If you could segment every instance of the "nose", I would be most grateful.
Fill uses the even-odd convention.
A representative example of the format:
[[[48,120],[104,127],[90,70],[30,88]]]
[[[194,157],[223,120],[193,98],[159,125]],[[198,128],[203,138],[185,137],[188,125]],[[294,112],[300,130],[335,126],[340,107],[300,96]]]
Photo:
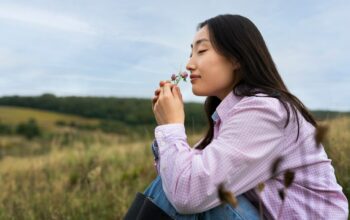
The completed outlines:
[[[190,58],[186,66],[186,69],[191,72],[195,69],[195,65],[192,63],[192,59]]]

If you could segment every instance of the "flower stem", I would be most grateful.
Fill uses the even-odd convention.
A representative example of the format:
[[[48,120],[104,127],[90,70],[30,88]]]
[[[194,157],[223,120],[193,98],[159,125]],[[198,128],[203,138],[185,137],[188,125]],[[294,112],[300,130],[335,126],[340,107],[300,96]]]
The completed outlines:
[[[260,220],[263,220],[263,209],[262,205],[261,196],[261,194],[260,196],[261,192],[258,193],[259,205],[259,212]]]

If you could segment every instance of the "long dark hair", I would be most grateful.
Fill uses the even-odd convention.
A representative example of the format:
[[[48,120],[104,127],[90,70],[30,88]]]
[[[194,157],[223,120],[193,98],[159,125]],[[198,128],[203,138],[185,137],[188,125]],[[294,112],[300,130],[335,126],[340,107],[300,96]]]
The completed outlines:
[[[289,92],[280,75],[276,67],[260,32],[251,20],[245,17],[238,15],[225,14],[216,16],[198,24],[197,29],[198,30],[207,25],[211,42],[217,52],[231,60],[237,60],[240,65],[239,70],[234,73],[237,81],[233,89],[234,94],[238,96],[253,96],[263,91],[269,97],[277,98],[283,105],[287,113],[287,118],[284,128],[288,125],[290,118],[290,111],[287,104],[289,103],[297,121],[298,129],[296,140],[298,139],[300,126],[297,111],[298,110],[306,120],[316,127],[317,124],[314,118],[300,100]],[[196,147],[196,149],[203,149],[213,140],[213,131],[214,123],[211,117],[221,100],[215,96],[208,96],[205,101],[204,107],[209,124],[209,128],[206,135],[203,139]]]

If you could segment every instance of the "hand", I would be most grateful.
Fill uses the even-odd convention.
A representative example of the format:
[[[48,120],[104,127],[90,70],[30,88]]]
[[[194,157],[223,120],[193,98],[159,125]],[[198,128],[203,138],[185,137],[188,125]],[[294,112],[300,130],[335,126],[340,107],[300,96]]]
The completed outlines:
[[[160,81],[160,87],[155,91],[155,95],[152,100],[152,108],[155,115],[156,120],[159,126],[160,125],[174,123],[184,123],[185,119],[183,99],[180,90],[180,88],[173,84],[169,81]]]
[[[172,82],[169,80],[165,81],[160,81],[159,86],[161,87],[155,90],[155,95],[152,100],[152,109],[154,109],[154,106],[157,101],[159,97],[160,92],[165,83]],[[171,85],[171,91],[174,86],[174,84]]]

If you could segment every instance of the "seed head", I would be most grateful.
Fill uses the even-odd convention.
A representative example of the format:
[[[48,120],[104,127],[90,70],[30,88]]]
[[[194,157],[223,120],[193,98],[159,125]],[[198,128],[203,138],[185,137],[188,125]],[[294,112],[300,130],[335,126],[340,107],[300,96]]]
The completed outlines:
[[[316,129],[315,138],[317,146],[318,147],[322,146],[320,145],[324,140],[327,134],[328,130],[329,129],[327,125],[317,125]]]
[[[273,163],[271,167],[271,172],[272,176],[276,176],[276,175],[278,171],[278,169],[283,159],[282,155],[281,157],[278,157]]]
[[[285,199],[285,192],[283,188],[279,189],[278,192],[279,196],[282,201]]]
[[[238,202],[236,198],[232,192],[228,191],[225,190],[223,184],[221,183],[218,188],[218,192],[219,198],[222,203],[227,203],[231,204],[234,208],[236,208],[238,204]]]
[[[293,182],[294,181],[295,173],[293,171],[287,170],[284,174],[284,185],[286,188],[290,187],[290,186]]]
[[[262,192],[264,190],[265,184],[263,183],[259,183],[257,187],[259,192]]]

